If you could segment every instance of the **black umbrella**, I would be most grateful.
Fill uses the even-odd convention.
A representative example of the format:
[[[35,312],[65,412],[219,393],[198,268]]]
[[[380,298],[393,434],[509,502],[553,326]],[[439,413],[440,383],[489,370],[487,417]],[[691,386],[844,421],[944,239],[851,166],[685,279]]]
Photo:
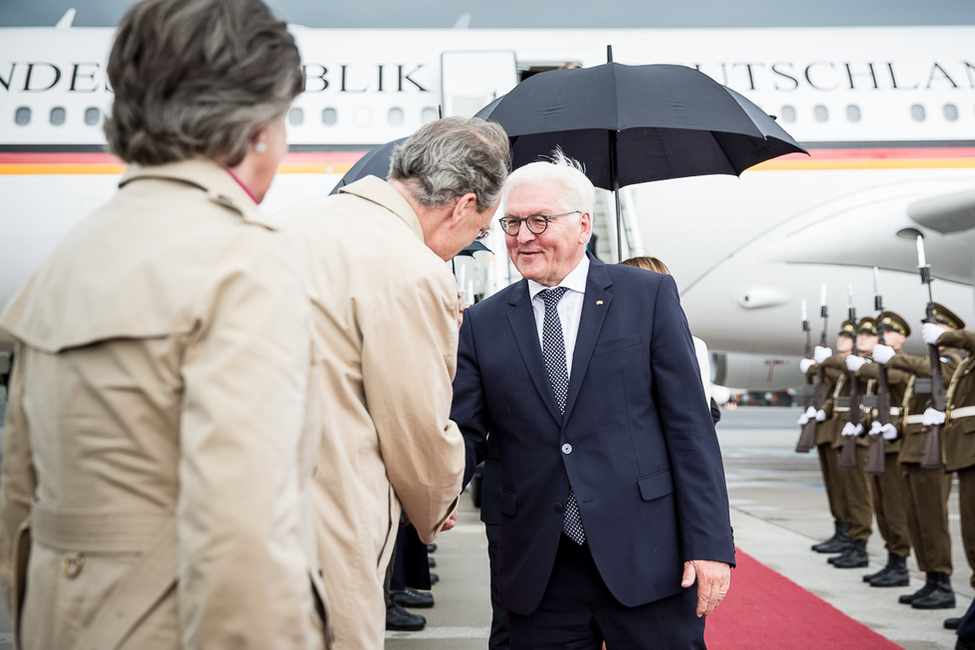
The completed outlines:
[[[709,174],[739,174],[749,167],[782,154],[806,151],[766,113],[742,96],[692,68],[673,65],[628,66],[612,62],[610,52],[610,63],[590,68],[554,70],[534,75],[480,111],[477,116],[500,123],[511,139],[513,168],[522,166],[552,152],[556,147],[585,165],[586,174],[595,185],[616,193],[618,247],[622,255],[621,218],[618,191],[621,186],[649,181]]]
[[[408,139],[404,137],[376,147],[370,150],[351,167],[329,194],[336,194],[339,189],[367,175],[373,175],[385,180],[388,176],[391,157],[394,148]]]

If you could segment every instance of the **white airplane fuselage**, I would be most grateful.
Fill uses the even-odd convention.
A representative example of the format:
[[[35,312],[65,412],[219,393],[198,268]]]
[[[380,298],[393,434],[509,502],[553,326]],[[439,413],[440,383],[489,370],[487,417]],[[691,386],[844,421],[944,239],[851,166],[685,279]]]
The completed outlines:
[[[617,63],[667,63],[693,66],[755,102],[810,151],[811,156],[792,155],[764,163],[737,177],[711,176],[643,184],[624,191],[627,212],[639,235],[630,252],[651,254],[665,261],[677,279],[691,328],[715,353],[713,373],[718,384],[768,390],[798,385],[796,365],[806,342],[800,324],[803,299],[816,343],[822,327],[819,303],[823,283],[827,285],[830,345],[847,313],[849,288],[859,316],[874,313],[874,266],[885,306],[918,324],[929,295],[918,279],[915,237],[922,234],[933,277],[932,295],[975,327],[972,286],[975,215],[975,115],[975,27],[550,30],[402,30],[316,29],[293,26],[306,74],[306,91],[296,99],[288,124],[291,149],[262,207],[270,213],[299,198],[328,193],[349,167],[370,147],[406,135],[444,112],[470,114],[516,84],[519,70],[557,67],[569,61],[586,67],[604,63],[608,44]],[[113,100],[104,69],[115,30],[109,28],[0,28],[0,309],[71,226],[112,195],[123,165],[104,151],[102,124]],[[495,232],[488,246],[501,254],[504,236]],[[919,336],[914,334],[907,349],[921,351]]]

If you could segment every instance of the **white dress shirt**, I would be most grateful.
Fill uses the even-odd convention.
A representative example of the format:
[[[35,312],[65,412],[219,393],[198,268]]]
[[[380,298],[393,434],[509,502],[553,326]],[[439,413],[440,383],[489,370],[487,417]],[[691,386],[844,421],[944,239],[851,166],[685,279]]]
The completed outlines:
[[[557,285],[568,289],[562,297],[557,306],[564,340],[568,376],[571,377],[572,359],[584,302],[584,297],[590,263],[587,255],[583,255],[582,259],[578,265]],[[542,345],[543,329],[545,310],[544,300],[538,295],[541,291],[549,288],[529,279],[528,283],[540,346]]]

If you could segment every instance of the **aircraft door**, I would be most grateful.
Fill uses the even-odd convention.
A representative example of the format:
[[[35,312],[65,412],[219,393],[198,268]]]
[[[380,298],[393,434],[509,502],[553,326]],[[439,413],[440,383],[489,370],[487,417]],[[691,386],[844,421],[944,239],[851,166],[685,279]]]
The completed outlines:
[[[518,83],[517,63],[514,51],[504,50],[502,51],[446,51],[441,54],[441,88],[444,116],[454,116],[471,117],[494,99],[508,92]]]

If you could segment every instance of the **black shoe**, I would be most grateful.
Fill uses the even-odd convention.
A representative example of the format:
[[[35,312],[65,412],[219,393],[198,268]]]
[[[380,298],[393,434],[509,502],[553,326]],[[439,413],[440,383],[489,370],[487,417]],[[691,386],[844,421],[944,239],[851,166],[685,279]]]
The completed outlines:
[[[916,600],[930,595],[934,590],[934,580],[931,573],[926,574],[926,581],[925,585],[913,594],[903,595],[899,596],[898,602],[902,604],[911,604]]]
[[[906,566],[906,558],[901,557],[891,554],[887,567],[868,583],[873,587],[897,587],[908,586],[910,581],[909,573]]]
[[[848,536],[849,524],[836,521],[835,524],[836,529],[834,535],[825,541],[812,545],[812,550],[821,553],[842,553],[851,545],[853,540]]]
[[[405,587],[402,591],[390,592],[390,601],[406,608],[430,608],[434,606],[434,598],[431,592],[425,591],[419,591],[410,587]]]
[[[833,566],[837,568],[860,568],[868,566],[869,562],[869,557],[866,550],[866,542],[863,540],[854,540],[854,543],[843,554],[832,561]]]
[[[430,575],[430,579],[431,585],[434,585],[438,583],[440,579],[439,580],[439,576],[437,573],[431,572]]]
[[[428,562],[429,568],[434,568],[437,566],[437,562],[435,558],[428,556]]]
[[[418,631],[423,629],[426,624],[426,619],[424,616],[411,613],[402,608],[401,606],[395,603],[390,603],[387,605],[386,618],[386,629],[397,631]]]
[[[875,580],[887,575],[891,570],[889,562],[888,564],[878,571],[873,573],[862,575],[862,581],[867,583],[871,583]]]
[[[959,617],[954,617],[945,619],[943,625],[945,629],[953,630],[957,630],[960,624],[961,618]]]
[[[437,544],[435,543],[431,543],[426,545],[427,547],[427,551],[428,553],[432,553],[436,552],[437,548]]]
[[[922,609],[932,609],[951,608],[955,607],[955,599],[950,582],[950,578],[946,574],[933,572],[929,573],[933,580],[933,591],[925,597],[916,599],[911,602],[911,608]]]

